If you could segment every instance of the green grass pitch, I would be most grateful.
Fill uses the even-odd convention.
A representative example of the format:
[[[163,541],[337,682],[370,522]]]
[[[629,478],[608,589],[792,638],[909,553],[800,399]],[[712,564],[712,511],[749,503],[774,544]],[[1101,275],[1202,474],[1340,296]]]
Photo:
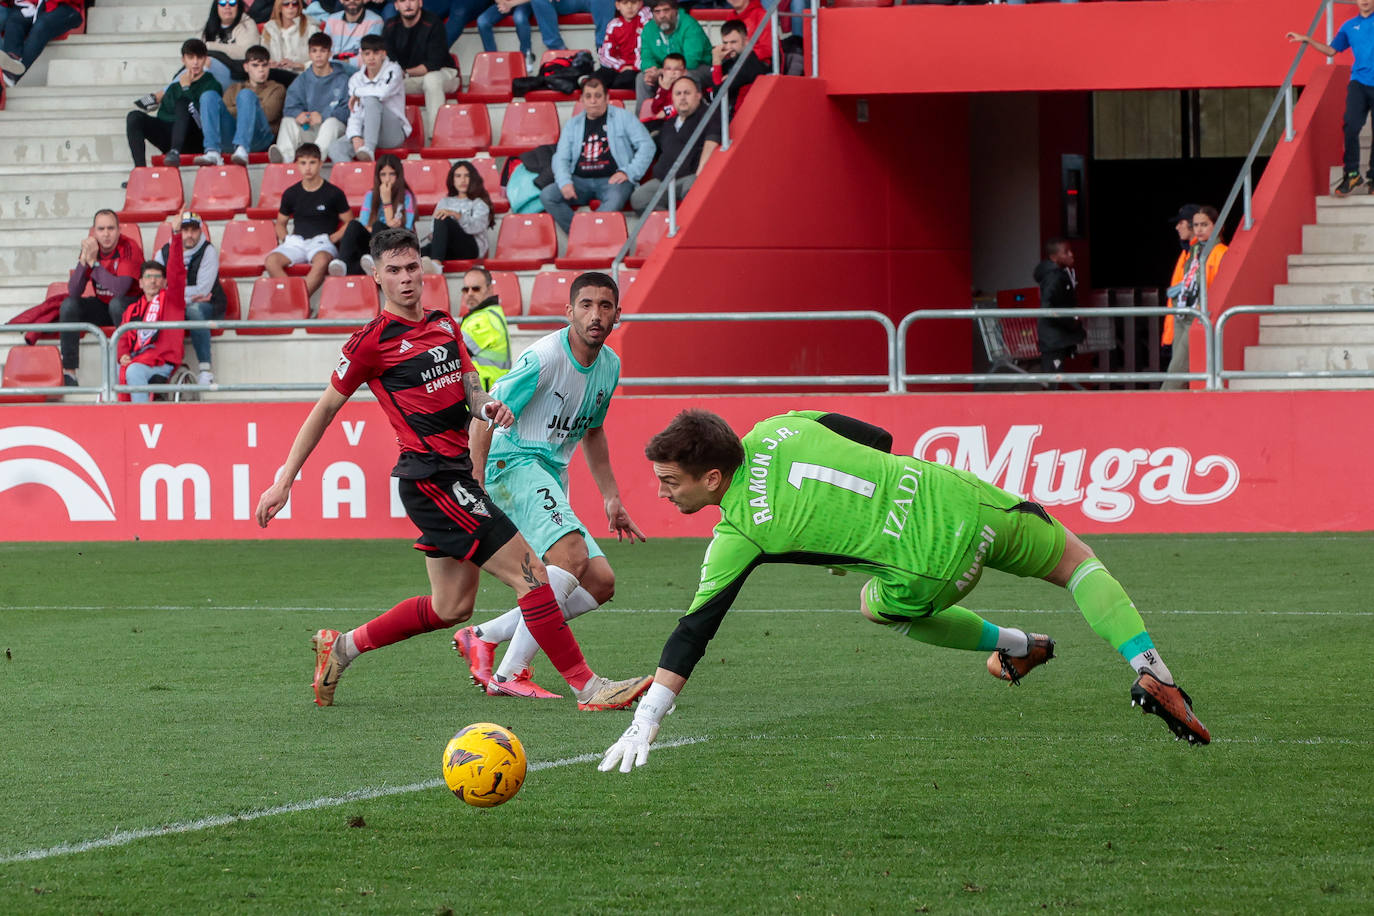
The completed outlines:
[[[1374,845],[1370,835],[1374,750],[1368,699],[1373,642],[1371,535],[1281,536],[1120,536],[1089,539],[1135,600],[1165,657],[1215,736],[1210,747],[1192,749],[1128,704],[1132,673],[1089,629],[1063,590],[990,572],[968,602],[995,620],[1054,635],[1059,656],[1015,689],[988,676],[982,655],[926,647],[865,622],[853,610],[860,581],[808,567],[764,567],[754,575],[665,725],[647,766],[628,776],[597,773],[593,762],[629,722],[629,713],[577,713],[574,702],[489,699],[472,688],[445,630],[362,657],[343,677],[333,709],[311,704],[309,635],[322,625],[346,629],[426,587],[421,558],[402,541],[0,545],[0,912],[748,913],[1077,912],[1366,913],[1374,909]],[[574,624],[593,667],[617,678],[651,671],[696,578],[702,541],[658,541],[609,549],[620,580],[614,603]],[[437,784],[442,747],[461,725],[499,721],[521,736],[535,768],[516,800],[495,810],[468,809]],[[484,582],[477,621],[509,606],[509,591]],[[535,677],[551,689],[564,685],[542,658]]]

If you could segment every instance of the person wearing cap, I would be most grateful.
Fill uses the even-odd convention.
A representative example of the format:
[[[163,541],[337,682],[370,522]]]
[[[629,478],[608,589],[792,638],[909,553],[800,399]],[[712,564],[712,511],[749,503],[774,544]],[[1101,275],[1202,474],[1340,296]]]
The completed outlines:
[[[1201,209],[1198,204],[1184,204],[1172,220],[1178,236],[1180,249],[1167,293],[1169,308],[1175,307],[1175,301],[1182,289],[1185,272],[1193,239],[1192,219]],[[1174,320],[1172,315],[1166,315],[1162,326],[1160,359],[1161,365],[1169,366],[1174,334]]]
[[[222,319],[226,313],[227,297],[218,276],[219,258],[217,251],[204,236],[201,217],[195,212],[187,211],[170,215],[166,222],[175,229],[179,229],[185,269],[185,318],[196,321]],[[210,353],[211,332],[207,329],[189,330],[189,335],[199,363],[197,383],[210,385],[214,380]],[[170,241],[155,254],[156,262],[166,265],[170,252]]]

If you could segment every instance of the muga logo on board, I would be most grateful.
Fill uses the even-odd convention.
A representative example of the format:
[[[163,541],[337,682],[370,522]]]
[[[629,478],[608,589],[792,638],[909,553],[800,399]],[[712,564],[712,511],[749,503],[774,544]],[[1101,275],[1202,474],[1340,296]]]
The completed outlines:
[[[64,434],[40,426],[15,426],[0,429],[0,493],[21,485],[37,484],[55,491],[66,507],[69,521],[115,521],[114,501],[104,476],[94,458],[77,442]]]

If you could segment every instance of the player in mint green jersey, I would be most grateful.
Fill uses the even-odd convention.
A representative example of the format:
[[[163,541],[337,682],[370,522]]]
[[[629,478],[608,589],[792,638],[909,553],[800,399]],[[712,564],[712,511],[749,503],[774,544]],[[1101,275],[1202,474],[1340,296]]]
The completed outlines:
[[[610,532],[632,541],[645,538],[621,504],[603,424],[619,377],[620,357],[605,343],[620,314],[616,281],[604,273],[586,272],[572,281],[567,309],[568,327],[544,336],[523,353],[513,370],[495,383],[493,390],[516,416],[513,426],[493,431],[489,424],[474,424],[470,436],[474,466],[486,470],[478,479],[543,560],[565,621],[601,606],[614,594],[614,573],[599,546],[572,510],[566,494],[568,465],[580,441],[589,469],[602,495]],[[538,698],[559,698],[533,681],[528,668],[539,648],[523,621],[519,607],[492,620],[454,633],[454,645],[467,661],[473,681],[492,695]],[[493,672],[495,652],[501,642],[510,642],[498,668]]]
[[[1015,685],[1033,669],[1054,657],[1053,639],[995,625],[959,604],[989,567],[1067,587],[1093,630],[1113,645],[1138,674],[1131,701],[1160,716],[1179,737],[1205,745],[1211,736],[1192,713],[1190,697],[1177,687],[1130,599],[1089,548],[1042,508],[962,471],[889,452],[892,440],[886,431],[838,414],[802,410],[760,421],[741,441],[720,416],[701,410],[681,412],[645,449],[659,481],[659,493],[685,514],[716,504],[722,513],[706,552],[696,597],[664,647],[654,683],[640,702],[631,727],[605,754],[599,768],[626,771],[644,763],[660,724],[754,566],[771,562],[815,564],[871,575],[860,593],[860,611],[869,619],[926,644],[989,652],[988,670]]]

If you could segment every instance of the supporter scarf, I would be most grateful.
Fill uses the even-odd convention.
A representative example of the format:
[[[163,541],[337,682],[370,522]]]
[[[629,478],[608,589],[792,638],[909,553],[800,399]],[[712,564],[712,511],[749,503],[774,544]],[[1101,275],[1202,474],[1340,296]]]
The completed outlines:
[[[158,328],[138,329],[134,352],[137,356],[149,347],[158,334]],[[141,320],[149,322],[155,322],[159,320],[161,306],[165,293],[165,289],[149,301]]]

